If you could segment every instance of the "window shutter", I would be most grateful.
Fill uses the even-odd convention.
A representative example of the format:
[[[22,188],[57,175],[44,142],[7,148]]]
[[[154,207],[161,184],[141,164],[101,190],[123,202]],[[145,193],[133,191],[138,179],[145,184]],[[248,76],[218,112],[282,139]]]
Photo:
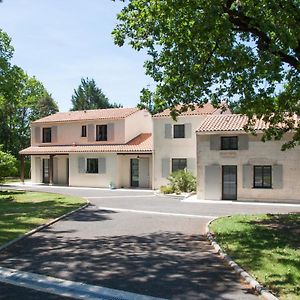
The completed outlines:
[[[283,187],[283,166],[281,165],[275,165],[271,168],[273,169],[272,180],[273,182],[272,187],[275,189],[282,189]]]
[[[238,138],[238,150],[248,150],[249,138],[249,136],[247,135],[239,135]]]
[[[163,158],[162,161],[162,176],[163,178],[167,178],[169,176],[170,172],[170,159],[168,158]]]
[[[114,139],[114,123],[111,123],[107,125],[107,140],[109,141],[113,141]]]
[[[196,168],[196,159],[194,158],[188,158],[187,161],[187,170],[190,171],[194,171]]]
[[[37,143],[41,143],[41,128],[39,127],[35,127],[34,130],[34,141]]]
[[[165,138],[167,139],[171,139],[172,137],[172,125],[170,124],[165,124]]]
[[[219,135],[211,135],[210,138],[210,150],[220,150],[221,146],[221,139]]]
[[[205,193],[205,199],[210,200],[217,200],[221,199],[222,189],[221,191],[222,186],[221,167],[219,164],[215,164],[211,165],[205,166],[205,187],[204,185]]]
[[[98,170],[99,174],[105,174],[106,172],[106,158],[99,158],[98,161]]]
[[[186,123],[184,124],[185,130],[185,138],[191,138],[192,132],[192,128],[191,123]]]
[[[52,143],[56,143],[57,141],[57,126],[52,126],[51,129],[51,141]]]
[[[88,124],[88,141],[90,142],[95,141],[95,128],[94,124]]]
[[[244,164],[243,167],[243,188],[252,188],[253,186],[253,182],[254,178],[253,177],[253,166],[249,164]]]
[[[83,157],[79,157],[78,160],[79,173],[86,173],[85,158]]]

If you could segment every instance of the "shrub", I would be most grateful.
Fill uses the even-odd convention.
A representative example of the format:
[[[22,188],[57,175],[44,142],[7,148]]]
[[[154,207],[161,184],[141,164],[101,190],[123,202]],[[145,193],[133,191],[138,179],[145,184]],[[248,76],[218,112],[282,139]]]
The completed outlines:
[[[196,191],[196,177],[190,172],[185,169],[184,170],[180,170],[172,173],[168,178],[169,181],[171,186],[176,193],[185,192],[189,192]]]
[[[3,182],[5,177],[12,176],[16,170],[16,158],[12,155],[8,153],[2,151],[1,146],[0,149],[0,182]]]
[[[161,186],[160,188],[160,192],[164,194],[169,194],[174,193],[174,188],[172,186],[168,185],[169,186]]]

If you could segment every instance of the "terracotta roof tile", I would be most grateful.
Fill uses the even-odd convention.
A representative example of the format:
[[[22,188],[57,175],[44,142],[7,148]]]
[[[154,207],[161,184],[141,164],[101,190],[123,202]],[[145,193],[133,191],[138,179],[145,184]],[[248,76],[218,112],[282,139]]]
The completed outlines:
[[[244,126],[246,125],[248,121],[248,117],[244,115],[234,114],[230,115],[215,115],[207,116],[198,129],[197,132],[203,132],[226,131],[239,131],[244,130]],[[256,130],[263,130],[268,128],[268,124],[266,123],[261,119],[257,119],[253,125],[253,129]]]
[[[18,153],[25,155],[61,154],[78,153],[152,153],[152,133],[144,133],[139,135],[130,141],[126,144],[87,145],[77,145],[75,146],[71,145],[39,146],[32,146],[22,150]]]
[[[201,115],[216,114],[220,113],[220,109],[218,108],[213,107],[213,105],[209,103],[207,103],[202,106],[204,107],[195,107],[195,110],[189,109],[185,112],[183,112],[179,115],[182,116],[186,116]],[[170,109],[167,109],[162,112],[156,114],[152,116],[154,117],[170,117]],[[227,110],[226,113],[231,113],[228,108],[228,112]],[[180,107],[177,108],[180,109]]]
[[[108,109],[86,110],[81,111],[61,112],[42,118],[31,123],[35,123],[58,122],[74,121],[87,120],[110,119],[121,119],[125,118],[138,111],[138,108],[110,108]]]

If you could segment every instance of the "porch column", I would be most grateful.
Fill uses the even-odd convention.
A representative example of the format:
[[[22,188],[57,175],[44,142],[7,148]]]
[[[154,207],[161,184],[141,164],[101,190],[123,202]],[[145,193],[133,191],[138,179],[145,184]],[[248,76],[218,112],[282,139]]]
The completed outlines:
[[[20,155],[21,166],[20,179],[21,183],[24,184],[25,170],[25,168],[24,155]]]
[[[50,155],[49,166],[49,185],[53,185],[53,159],[54,155]]]

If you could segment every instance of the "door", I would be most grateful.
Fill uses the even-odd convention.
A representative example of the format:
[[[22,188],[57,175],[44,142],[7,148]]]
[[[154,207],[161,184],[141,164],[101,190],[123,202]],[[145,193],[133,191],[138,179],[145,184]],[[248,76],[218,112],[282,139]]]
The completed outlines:
[[[139,159],[130,159],[130,165],[131,183],[131,187],[139,187]]]
[[[233,165],[224,165],[226,166],[222,166],[222,199],[225,200],[236,200],[237,198],[237,166]]]
[[[140,158],[139,161],[139,187],[144,188],[149,188],[150,179],[149,166],[149,158]]]
[[[49,183],[49,166],[50,160],[48,159],[43,159],[43,183]]]

